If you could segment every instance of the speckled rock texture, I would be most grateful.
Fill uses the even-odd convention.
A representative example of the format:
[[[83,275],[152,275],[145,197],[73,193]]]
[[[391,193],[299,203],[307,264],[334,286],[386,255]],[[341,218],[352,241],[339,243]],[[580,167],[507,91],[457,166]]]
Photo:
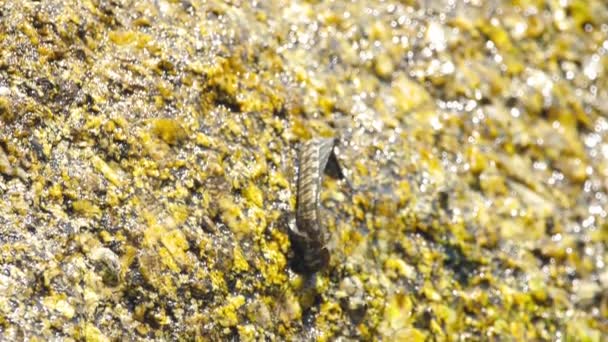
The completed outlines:
[[[551,340],[558,341],[605,341],[608,329],[608,7],[604,1],[563,0],[471,1],[139,0],[0,0],[0,334],[2,340],[123,341],[135,340],[350,341]],[[295,216],[298,147],[312,137],[338,137],[337,155],[347,180],[324,177],[320,215],[329,235],[330,265],[315,274],[296,274],[290,265],[295,257],[287,234]]]

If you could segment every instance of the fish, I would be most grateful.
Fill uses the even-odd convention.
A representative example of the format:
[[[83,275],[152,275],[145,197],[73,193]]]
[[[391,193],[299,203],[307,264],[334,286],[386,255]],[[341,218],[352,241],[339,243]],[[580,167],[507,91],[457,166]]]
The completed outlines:
[[[337,138],[314,138],[302,144],[299,153],[297,186],[296,219],[295,225],[290,226],[289,235],[292,248],[294,252],[293,268],[296,272],[309,274],[318,272],[328,266],[330,259],[330,252],[328,246],[330,238],[330,233],[321,223],[319,205],[322,180],[325,173],[335,178],[345,178],[335,152]]]

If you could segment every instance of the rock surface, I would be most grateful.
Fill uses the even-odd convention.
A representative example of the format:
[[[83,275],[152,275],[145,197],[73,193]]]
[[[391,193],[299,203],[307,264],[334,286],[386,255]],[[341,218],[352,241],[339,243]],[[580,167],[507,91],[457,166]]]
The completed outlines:
[[[193,340],[403,340],[488,339],[600,341],[608,332],[608,7],[601,1],[426,1],[360,1],[44,0],[0,2],[0,335],[7,340]],[[298,146],[313,136],[339,136],[339,158],[350,184],[326,178],[321,196],[323,221],[332,236],[330,266],[312,277],[292,272],[287,225],[294,213]]]

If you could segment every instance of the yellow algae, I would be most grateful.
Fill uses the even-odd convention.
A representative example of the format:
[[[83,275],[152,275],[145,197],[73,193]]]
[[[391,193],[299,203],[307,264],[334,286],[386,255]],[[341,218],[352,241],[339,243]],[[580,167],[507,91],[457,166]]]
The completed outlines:
[[[0,96],[0,118],[2,118],[4,122],[9,122],[13,120],[14,116],[13,108],[12,108],[10,103],[8,99],[4,96]]]
[[[220,209],[221,213],[222,220],[227,226],[235,231],[242,231],[243,225],[243,215],[241,210],[237,203],[235,203],[231,197],[225,196],[220,199],[218,204]]]
[[[121,197],[119,193],[114,189],[109,189],[106,196],[106,203],[111,206],[115,206],[119,205],[121,201]]]
[[[63,195],[63,193],[61,184],[57,183],[56,182],[49,190],[49,195],[54,198],[57,199],[61,199]]]
[[[487,159],[481,151],[477,147],[473,146],[469,146],[466,150],[467,156],[469,160],[469,164],[472,172],[477,173],[483,172],[486,167],[488,163]]]
[[[248,325],[240,325],[237,327],[239,335],[239,339],[242,341],[256,341],[255,336],[256,338],[256,331],[254,326],[250,324],[246,324]]]
[[[164,100],[169,100],[173,99],[173,91],[172,87],[169,83],[163,82],[157,85],[157,87],[158,91],[161,95]]]
[[[413,305],[411,300],[408,296],[401,294],[395,294],[388,301],[383,314],[383,320],[381,326],[384,334],[391,335],[395,332],[406,328],[410,325],[409,320],[411,315],[412,305]]]
[[[258,207],[263,208],[264,202],[264,197],[262,191],[253,183],[249,183],[249,185],[244,189],[243,194],[246,199]]]
[[[217,321],[221,326],[228,327],[232,327],[238,325],[238,315],[237,310],[245,304],[245,298],[240,295],[238,296],[233,296],[226,299],[226,305],[221,306],[214,310],[214,316]]]
[[[218,271],[214,271],[210,273],[210,277],[212,285],[214,290],[222,292],[225,292],[227,286],[222,272]]]
[[[84,330],[84,337],[85,341],[90,342],[105,342],[110,340],[96,327],[93,324],[89,323],[85,323]]]
[[[35,45],[39,44],[39,37],[35,29],[29,23],[25,22],[24,22],[19,25],[19,29],[30,39],[31,43]]]
[[[606,279],[602,242],[607,226],[602,204],[606,174],[604,109],[607,60],[598,50],[607,39],[601,24],[607,16],[599,1],[565,3],[529,1],[501,4],[499,11],[477,6],[444,7],[405,1],[383,1],[336,3],[313,1],[253,7],[210,1],[136,3],[126,7],[95,1],[60,0],[60,9],[17,1],[3,9],[0,70],[10,76],[0,81],[0,226],[11,228],[0,254],[5,271],[0,278],[0,323],[6,340],[63,338],[69,340],[228,340],[232,339],[421,341],[466,338],[545,340],[557,336],[599,341],[608,305],[600,294]],[[289,238],[296,206],[298,151],[302,142],[316,136],[339,137],[338,158],[347,181],[325,177],[319,210],[321,229],[329,231],[330,264],[316,274],[295,275],[290,264],[298,259]],[[28,312],[27,320],[13,312]],[[43,310],[30,310],[39,301]]]
[[[186,253],[189,247],[188,242],[183,234],[179,229],[175,229],[162,235],[161,240],[162,244],[165,246],[177,263],[179,263],[182,267],[189,264],[189,259]]]
[[[374,64],[374,70],[380,78],[388,78],[393,74],[394,70],[394,65],[392,59],[386,54],[381,54],[376,57]]]
[[[122,269],[129,269],[129,268],[136,259],[137,257],[137,249],[131,246],[129,246],[125,248],[125,253],[121,256],[120,261],[122,265]]]
[[[392,94],[396,102],[398,109],[404,112],[410,111],[426,103],[430,100],[430,96],[423,87],[409,79],[404,74],[400,74],[393,80],[392,89]]]
[[[197,145],[208,148],[215,146],[215,144],[216,144],[212,138],[202,133],[197,133],[196,137],[195,138]]]
[[[249,270],[249,265],[243,254],[242,250],[237,245],[233,250],[233,270],[237,272],[245,272]]]
[[[72,209],[79,214],[84,216],[88,218],[99,218],[101,215],[101,209],[90,200],[77,200],[72,203]]]
[[[387,271],[387,275],[392,278],[395,278],[399,276],[403,276],[409,279],[414,279],[416,274],[413,266],[409,265],[404,261],[400,259],[394,258],[388,258],[384,266]]]
[[[134,44],[139,48],[145,48],[152,39],[150,35],[144,33],[131,31],[111,31],[108,36],[111,41],[115,44],[121,46],[129,45]]]
[[[270,242],[270,243],[262,245],[264,256],[264,258],[256,259],[255,262],[255,267],[260,270],[261,273],[266,282],[270,284],[281,284],[288,277],[280,271],[287,265],[287,261],[283,253],[280,252],[278,243],[274,242]]]
[[[172,216],[176,225],[180,225],[184,224],[190,215],[189,207],[184,205],[175,204],[171,204],[170,206],[169,204],[169,210],[172,214]]]
[[[284,295],[280,304],[279,320],[282,322],[288,322],[302,318],[302,308],[299,301],[295,298],[294,294],[290,291]]]
[[[66,299],[65,295],[58,294],[52,296],[44,297],[43,304],[50,309],[55,310],[68,319],[71,319],[75,314],[75,308],[71,305],[69,303]]]
[[[114,31],[109,33],[109,37],[111,41],[118,45],[126,45],[135,42],[136,38],[136,33],[131,31],[122,32],[118,31]]]
[[[445,171],[441,164],[441,161],[433,154],[426,150],[421,150],[421,160],[424,164],[426,166],[427,170],[433,177],[438,183],[442,183],[445,178]]]
[[[96,170],[103,174],[105,178],[113,184],[117,186],[123,186],[123,181],[121,176],[101,158],[97,156],[93,156],[91,159],[91,163]]]
[[[182,141],[187,138],[187,134],[185,130],[182,126],[180,122],[175,119],[164,118],[155,119],[152,123],[152,132],[164,142],[170,145],[174,145]]]
[[[271,186],[279,187],[282,188],[286,188],[289,186],[289,182],[287,180],[284,176],[284,175],[276,171],[272,171],[270,172],[269,181]]]
[[[513,51],[513,45],[509,36],[507,32],[501,27],[493,24],[484,20],[480,20],[477,24],[478,28],[494,42],[498,48],[502,50],[507,53]]]
[[[268,165],[265,158],[261,157],[263,156],[256,155],[256,161],[250,172],[250,176],[252,180],[255,180],[265,176],[268,174]]]
[[[297,119],[295,119],[291,127],[291,132],[292,130],[293,135],[301,139],[302,140],[306,140],[311,139],[312,135],[308,127],[305,126],[303,122]]]
[[[158,241],[167,231],[167,229],[161,225],[155,222],[153,223],[149,223],[147,228],[145,230],[143,235],[144,237],[143,241],[144,245],[148,247],[152,247],[156,245]]]
[[[480,186],[484,192],[490,194],[503,195],[507,193],[507,186],[505,180],[503,176],[497,173],[485,172],[480,175],[479,180]]]
[[[423,292],[426,298],[431,301],[435,301],[436,302],[442,300],[441,296],[434,288],[431,284],[425,284],[423,288]]]

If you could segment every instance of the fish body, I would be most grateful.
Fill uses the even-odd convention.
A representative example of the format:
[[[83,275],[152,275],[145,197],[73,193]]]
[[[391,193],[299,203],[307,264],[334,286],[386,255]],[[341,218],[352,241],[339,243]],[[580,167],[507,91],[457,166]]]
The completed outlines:
[[[294,270],[304,273],[314,273],[326,267],[330,259],[330,254],[327,245],[329,241],[329,233],[326,228],[321,225],[319,206],[322,178],[328,167],[328,162],[331,162],[334,173],[341,175],[341,171],[338,165],[334,150],[336,142],[336,138],[315,138],[304,143],[300,149],[297,188],[296,226],[290,229],[290,238],[295,257]]]

